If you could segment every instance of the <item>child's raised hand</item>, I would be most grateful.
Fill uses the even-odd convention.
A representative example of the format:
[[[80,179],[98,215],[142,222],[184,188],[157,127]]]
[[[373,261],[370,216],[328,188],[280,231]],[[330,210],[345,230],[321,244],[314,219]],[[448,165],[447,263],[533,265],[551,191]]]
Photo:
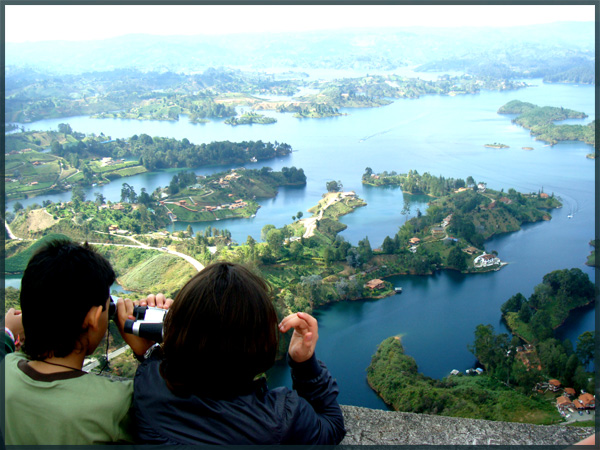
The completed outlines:
[[[293,328],[294,330],[289,346],[288,352],[293,361],[300,363],[306,361],[311,358],[314,353],[318,337],[318,323],[316,319],[307,313],[300,312],[288,316],[283,319],[278,328],[283,334]]]

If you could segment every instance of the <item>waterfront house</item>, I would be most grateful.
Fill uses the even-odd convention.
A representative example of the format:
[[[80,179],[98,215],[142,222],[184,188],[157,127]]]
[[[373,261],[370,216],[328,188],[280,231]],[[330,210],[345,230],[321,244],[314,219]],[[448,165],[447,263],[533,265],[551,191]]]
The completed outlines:
[[[547,199],[545,198],[549,198],[549,195],[546,193],[542,193],[544,192],[540,193],[540,198]]]
[[[484,183],[479,183],[477,186],[478,192],[482,193],[486,191],[486,184]]]
[[[385,285],[383,281],[379,279],[373,279],[369,281],[368,281],[365,286],[370,289],[373,290],[377,289],[381,289],[385,287]]]
[[[497,264],[501,263],[500,259],[491,254],[489,254],[483,253],[483,254],[479,256],[474,259],[474,266],[478,268],[483,267],[488,267]]]
[[[557,392],[561,387],[562,386],[559,380],[554,379],[550,379],[552,380],[549,380],[548,385],[549,390],[554,391],[552,392]]]

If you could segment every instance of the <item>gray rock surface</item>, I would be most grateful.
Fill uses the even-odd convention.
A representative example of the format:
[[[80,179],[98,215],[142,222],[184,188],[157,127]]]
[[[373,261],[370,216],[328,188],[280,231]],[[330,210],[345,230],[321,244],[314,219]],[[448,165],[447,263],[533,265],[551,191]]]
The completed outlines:
[[[347,434],[341,444],[346,445],[548,445],[567,446],[575,443],[594,433],[594,427],[569,427],[558,425],[546,426],[507,422],[500,422],[390,411],[376,410],[360,407],[342,405]]]

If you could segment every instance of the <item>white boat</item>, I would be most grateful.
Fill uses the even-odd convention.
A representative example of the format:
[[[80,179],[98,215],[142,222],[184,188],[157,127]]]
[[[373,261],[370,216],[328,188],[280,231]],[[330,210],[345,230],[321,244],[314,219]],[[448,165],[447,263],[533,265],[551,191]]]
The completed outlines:
[[[395,287],[394,289],[396,293],[402,293],[402,287]]]
[[[571,215],[570,213],[567,217],[570,219],[573,217],[572,213]]]

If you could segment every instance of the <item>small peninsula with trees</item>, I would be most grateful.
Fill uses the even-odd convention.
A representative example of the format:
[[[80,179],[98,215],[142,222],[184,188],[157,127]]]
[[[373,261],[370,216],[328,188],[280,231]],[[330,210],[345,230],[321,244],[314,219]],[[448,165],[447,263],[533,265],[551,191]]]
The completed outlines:
[[[501,421],[525,422],[543,424],[559,423],[563,420],[557,409],[558,396],[569,388],[575,397],[581,392],[594,392],[595,380],[587,368],[594,355],[594,337],[592,331],[580,334],[575,347],[568,339],[562,342],[556,338],[554,332],[571,311],[594,301],[594,285],[580,269],[564,269],[546,274],[529,299],[518,293],[502,305],[501,310],[514,336],[495,334],[493,326],[480,324],[476,327],[473,344],[468,347],[480,363],[479,370],[454,371],[442,380],[436,380],[419,373],[415,360],[405,353],[399,336],[388,338],[380,344],[367,370],[368,383],[386,403],[398,411],[412,412]],[[549,380],[554,382],[552,389]],[[561,388],[555,389],[557,383]]]
[[[59,131],[13,133],[5,137],[5,179],[6,193],[8,200],[65,191],[77,186],[105,185],[115,179],[166,168],[196,168],[220,164],[241,164],[261,161],[288,155],[293,151],[289,144],[276,142],[248,141],[236,143],[226,141],[197,145],[190,143],[188,139],[177,140],[170,138],[151,137],[147,134],[135,135],[127,139],[111,139],[107,136],[86,135],[73,131],[68,124],[59,124]],[[50,152],[44,152],[49,147]]]
[[[514,100],[501,107],[498,111],[499,114],[517,114],[518,116],[511,120],[512,122],[530,130],[532,135],[538,140],[546,141],[552,145],[556,144],[560,141],[573,140],[582,141],[596,147],[595,134],[595,120],[586,125],[562,125],[553,123],[568,119],[583,119],[589,117],[584,113],[561,107],[555,107],[547,106],[541,107],[531,103]]]

